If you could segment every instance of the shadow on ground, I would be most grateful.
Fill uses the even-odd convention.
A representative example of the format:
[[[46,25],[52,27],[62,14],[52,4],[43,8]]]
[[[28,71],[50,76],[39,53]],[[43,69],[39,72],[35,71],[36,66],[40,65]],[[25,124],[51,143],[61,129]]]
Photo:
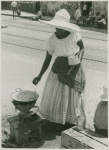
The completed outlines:
[[[31,138],[27,139],[26,139],[21,143],[23,143],[21,147],[22,148],[60,148],[61,144],[61,135],[62,131],[63,131],[74,126],[73,124],[66,123],[65,125],[54,123],[48,121],[44,119],[42,122],[42,138],[40,141],[35,134],[37,133],[32,133]],[[16,141],[14,141],[10,140],[10,126],[8,122],[7,123],[7,118],[9,117],[2,117],[2,147],[5,148],[17,148],[16,143]]]

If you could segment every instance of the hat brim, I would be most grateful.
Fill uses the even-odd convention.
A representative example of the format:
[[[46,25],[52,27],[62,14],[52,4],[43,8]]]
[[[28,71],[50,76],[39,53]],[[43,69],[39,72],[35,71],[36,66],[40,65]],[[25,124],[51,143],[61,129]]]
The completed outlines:
[[[60,20],[54,20],[56,19],[50,21],[46,21],[40,20],[38,21],[45,24],[47,24],[53,27],[58,28],[71,32],[80,32],[81,31],[80,27],[74,24],[69,22],[65,22]]]
[[[103,91],[100,91],[97,95],[96,97],[101,99],[101,101],[108,101],[108,96],[103,93]]]

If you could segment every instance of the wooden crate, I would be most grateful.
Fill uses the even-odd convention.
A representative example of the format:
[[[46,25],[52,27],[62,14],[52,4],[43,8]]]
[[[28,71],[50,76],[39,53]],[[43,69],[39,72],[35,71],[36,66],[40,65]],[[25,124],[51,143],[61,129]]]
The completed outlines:
[[[106,138],[99,134],[95,133],[95,132],[88,129],[87,129],[84,131],[76,131],[76,127],[72,127],[74,128],[71,128],[62,132],[61,141],[61,147],[62,149],[66,148],[71,149],[108,149],[108,138]]]
[[[41,125],[42,119],[36,114],[35,114],[33,119],[32,120],[29,118],[27,118],[27,120],[22,122],[20,118],[18,117],[20,116],[16,116],[8,118],[7,120],[10,124],[10,136],[11,140],[14,140],[15,138],[17,146],[20,147],[21,147],[23,143],[22,142],[26,140],[28,141],[32,136],[31,132],[33,132],[37,131],[38,138],[41,139]]]

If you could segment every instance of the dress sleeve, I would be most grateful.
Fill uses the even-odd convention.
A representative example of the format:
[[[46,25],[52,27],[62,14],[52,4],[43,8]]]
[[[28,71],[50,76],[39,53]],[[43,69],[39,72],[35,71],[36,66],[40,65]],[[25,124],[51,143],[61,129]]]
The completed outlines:
[[[52,56],[54,52],[51,39],[53,37],[49,37],[49,39],[47,41],[47,49],[48,53]]]
[[[76,33],[75,37],[76,43],[80,40],[82,39],[80,33]]]

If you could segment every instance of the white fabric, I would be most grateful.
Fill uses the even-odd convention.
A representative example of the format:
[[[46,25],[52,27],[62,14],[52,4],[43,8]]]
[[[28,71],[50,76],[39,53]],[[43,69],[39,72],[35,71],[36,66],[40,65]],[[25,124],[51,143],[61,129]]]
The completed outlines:
[[[41,11],[38,11],[37,13],[38,17],[42,15]]]
[[[86,10],[87,9],[87,5],[86,4],[83,6],[83,10]]]
[[[12,7],[17,7],[17,2],[15,1],[14,0],[11,4]]]
[[[82,92],[82,94],[79,92],[77,92],[71,88],[66,85],[59,82],[57,74],[54,74],[51,70],[46,81],[43,91],[42,102],[41,100],[40,111],[41,115],[47,119],[48,120],[52,122],[61,123],[61,124],[65,124],[65,122],[67,122],[75,124],[76,123],[76,119],[79,115],[80,116],[84,118],[85,118],[85,114],[84,93],[85,91]]]
[[[66,22],[69,22],[70,20],[70,16],[68,12],[64,9],[62,9],[57,12],[56,13],[54,17],[55,20],[62,20]]]
[[[77,9],[75,13],[75,15],[76,21],[80,16],[81,18],[81,10],[79,9]]]
[[[64,124],[66,123],[64,122],[75,123],[78,116],[82,116],[80,117],[85,118],[85,108],[86,104],[85,93],[85,88],[82,92],[78,92],[66,85],[59,82],[57,74],[54,74],[51,70],[50,73],[49,72],[43,91],[42,100],[40,106],[40,112],[44,118],[45,117],[48,121]],[[77,44],[76,44],[79,39],[81,39],[81,37],[79,33],[70,33],[70,34],[67,38],[63,39],[56,39],[58,38],[54,35],[56,34],[51,35],[47,42],[48,47],[48,51],[51,55],[55,54],[55,56],[69,56],[73,55],[79,50]]]
[[[81,38],[81,37],[80,33],[71,33],[68,35],[69,36],[63,39],[58,39],[55,34],[51,35],[52,36],[48,39],[47,44],[49,54],[53,55],[54,54],[56,56],[66,56],[66,57],[70,56],[74,56],[79,50],[79,45],[78,47],[77,43]]]
[[[57,13],[56,13],[54,17],[51,21],[47,21],[39,20],[41,22],[47,24],[56,28],[62,29],[70,32],[80,32],[80,30],[79,26],[76,25],[72,23],[70,23],[70,16],[68,12],[64,9],[59,10]]]
[[[92,11],[89,12],[89,17],[92,17]]]
[[[54,20],[48,21],[39,20],[39,22],[47,24],[53,27],[65,30],[71,32],[80,32],[81,31],[80,27],[72,23],[63,21],[62,20],[58,20],[52,19]]]
[[[106,24],[106,22],[104,18],[99,21],[97,22],[100,22],[104,24],[105,26]]]

